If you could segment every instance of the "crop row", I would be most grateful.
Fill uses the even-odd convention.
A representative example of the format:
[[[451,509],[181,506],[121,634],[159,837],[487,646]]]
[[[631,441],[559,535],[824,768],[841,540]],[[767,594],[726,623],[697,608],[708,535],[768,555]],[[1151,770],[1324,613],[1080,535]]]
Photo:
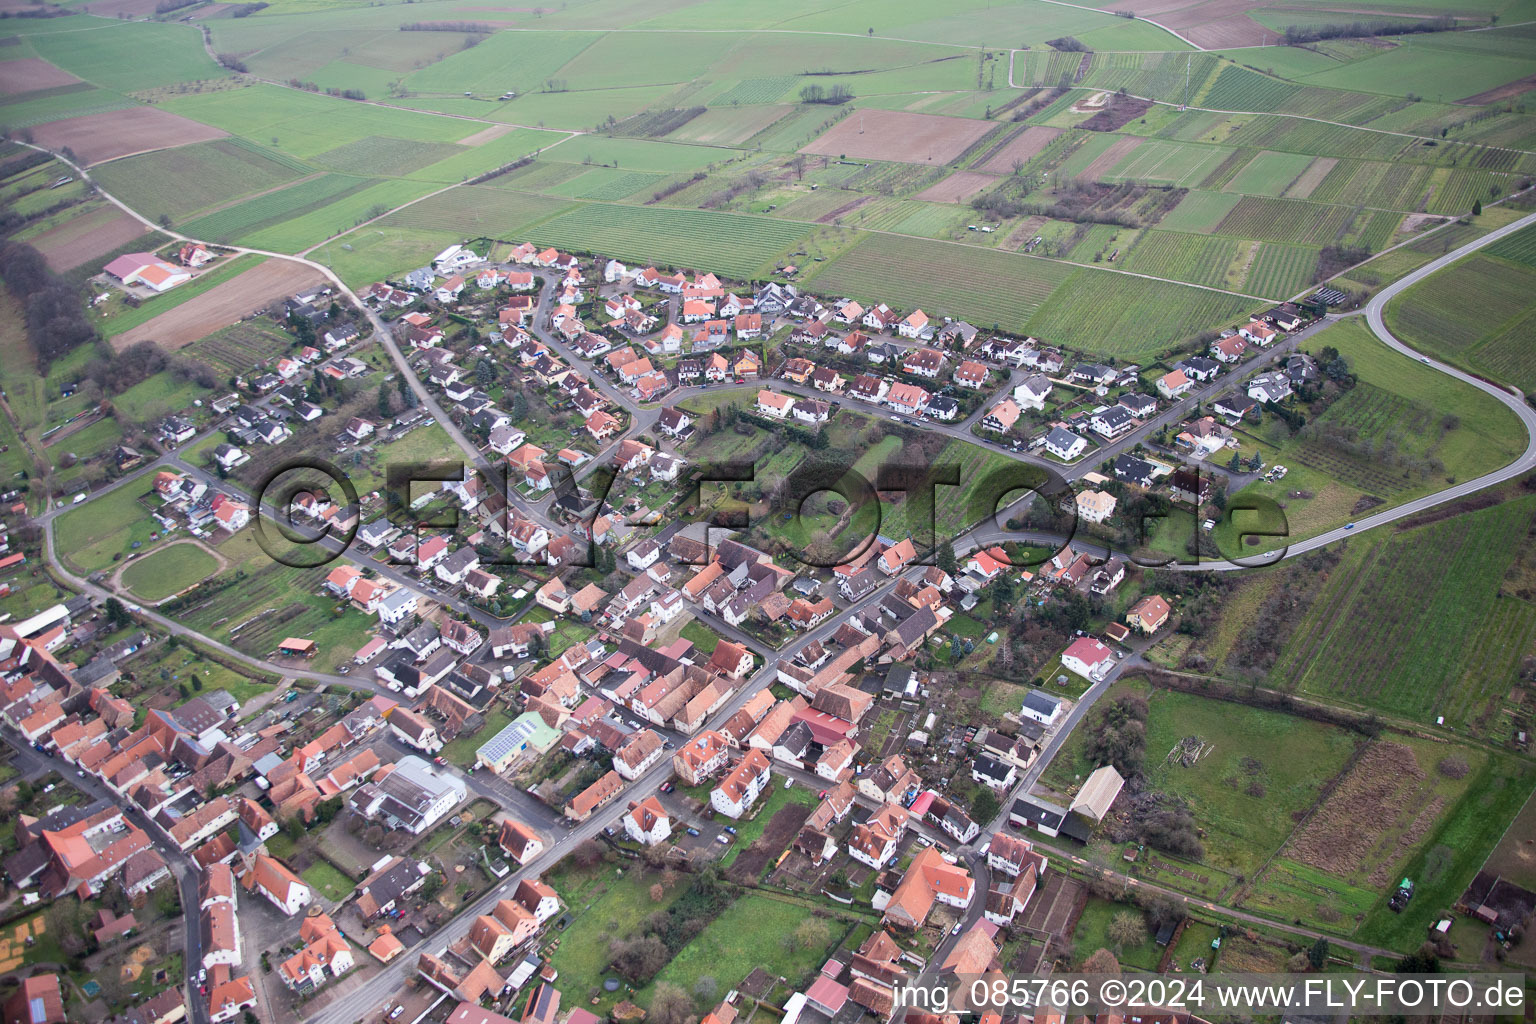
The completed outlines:
[[[1247,293],[1278,298],[1287,298],[1298,293],[1312,282],[1316,270],[1318,253],[1316,249],[1269,242],[1263,242],[1248,271],[1243,287]]]
[[[372,184],[370,179],[338,174],[326,174],[259,197],[190,222],[183,228],[188,234],[214,241],[230,241],[259,229],[325,206],[350,193],[358,191]]]
[[[1234,239],[1215,236],[1148,230],[1127,255],[1125,267],[1129,270],[1215,287],[1229,287],[1227,275],[1243,244]]]
[[[1029,323],[1030,333],[1046,340],[1104,354],[1137,357],[1158,351],[1195,334],[1233,322],[1252,309],[1250,302],[1230,294],[1092,269],[1079,270],[1043,304]]]

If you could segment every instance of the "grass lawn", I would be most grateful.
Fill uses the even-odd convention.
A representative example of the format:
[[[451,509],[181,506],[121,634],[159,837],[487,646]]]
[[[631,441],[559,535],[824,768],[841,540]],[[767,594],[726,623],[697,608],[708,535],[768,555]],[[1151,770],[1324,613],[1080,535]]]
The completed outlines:
[[[1142,942],[1132,946],[1123,946],[1117,949],[1108,936],[1109,925],[1117,915],[1124,913],[1141,916],[1142,912],[1134,906],[1090,896],[1073,934],[1073,959],[1079,963],[1098,949],[1108,949],[1115,954],[1121,965],[1150,971],[1156,969],[1162,951],[1153,941],[1149,930]]]
[[[497,708],[485,716],[485,726],[473,735],[462,735],[445,745],[441,753],[443,757],[453,764],[466,766],[474,762],[477,749],[508,724],[514,715],[502,708]]]
[[[355,883],[334,866],[324,860],[319,860],[301,872],[301,877],[315,890],[329,900],[341,900],[351,893],[355,887]]]
[[[722,861],[722,866],[729,866],[740,853],[759,839],[774,815],[783,807],[793,803],[813,808],[818,802],[815,793],[803,786],[795,786],[788,790],[783,789],[783,784],[775,779],[768,796],[762,801],[754,818],[737,826],[739,832],[733,839],[730,850]]]
[[[697,619],[691,619],[683,627],[680,635],[692,642],[697,650],[704,655],[711,655],[721,638],[712,632],[707,626]]]
[[[714,977],[721,993],[735,986],[756,967],[764,967],[771,976],[787,978],[792,987],[821,965],[829,948],[791,950],[781,941],[810,916],[806,906],[751,892],[738,899],[690,943],[661,972],[641,995],[640,1004],[645,1005],[658,982],[670,982],[691,993],[701,977]],[[843,928],[837,921],[829,921],[834,942],[841,937]]]
[[[127,553],[134,542],[147,543],[160,528],[137,499],[148,492],[150,481],[147,477],[127,484],[61,514],[54,523],[56,547],[66,559],[88,572],[107,568],[112,564],[114,555]]]
[[[561,988],[586,1006],[587,993],[601,994],[601,1004],[592,1011],[604,1012],[625,993],[601,993],[602,980],[611,974],[606,970],[611,941],[628,936],[650,913],[667,908],[687,887],[681,882],[666,891],[660,903],[651,901],[649,887],[658,878],[633,867],[617,875],[606,867],[592,874],[577,871],[552,873],[548,879],[567,904],[574,921],[558,934],[559,947],[549,959],[566,984]]]
[[[165,546],[136,561],[125,570],[122,577],[122,583],[137,596],[146,601],[157,601],[176,593],[213,574],[219,567],[218,561],[199,545],[189,542],[179,542]]]

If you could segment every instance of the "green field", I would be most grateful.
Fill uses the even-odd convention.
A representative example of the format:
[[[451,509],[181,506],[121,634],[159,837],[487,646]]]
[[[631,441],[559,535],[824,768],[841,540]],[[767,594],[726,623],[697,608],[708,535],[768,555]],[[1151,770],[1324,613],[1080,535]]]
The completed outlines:
[[[168,597],[215,573],[219,566],[218,561],[198,544],[183,541],[165,546],[142,558],[136,559],[122,574],[122,584],[142,600],[152,602]]]
[[[92,173],[108,191],[153,220],[168,215],[173,221],[191,213],[231,202],[241,196],[279,186],[311,172],[303,164],[239,139],[225,139],[123,158],[93,168]]]
[[[1392,332],[1404,342],[1430,354],[1484,373],[1526,389],[1536,388],[1536,363],[1530,359],[1529,339],[1536,317],[1529,300],[1536,283],[1536,267],[1479,251],[1405,290],[1386,307],[1386,321]],[[1518,257],[1527,250],[1533,233],[1526,230],[1490,247]]]
[[[81,78],[103,88],[123,92],[148,89],[174,83],[227,77],[228,72],[214,63],[203,50],[197,29],[188,25],[148,22],[123,23],[78,19],[50,23],[58,29],[33,33],[28,39],[39,55]]]
[[[112,564],[114,555],[127,555],[133,542],[146,543],[159,528],[139,499],[150,491],[151,479],[142,477],[135,482],[129,483],[61,514],[54,523],[56,546],[66,560],[87,571],[106,569]],[[150,507],[157,507],[160,499],[152,497],[145,500]]]
[[[1230,325],[1256,308],[1257,302],[1229,294],[1089,269],[1076,270],[1028,321],[1029,333],[1055,343],[1130,359],[1156,353],[1196,333]]]
[[[1443,716],[1449,725],[1482,732],[1500,725],[1493,717],[1515,677],[1519,662],[1536,638],[1536,605],[1499,595],[1500,582],[1536,512],[1536,499],[1523,499],[1375,539],[1368,535],[1352,546],[1315,601],[1307,620],[1287,645],[1271,676],[1271,685],[1428,722]]]

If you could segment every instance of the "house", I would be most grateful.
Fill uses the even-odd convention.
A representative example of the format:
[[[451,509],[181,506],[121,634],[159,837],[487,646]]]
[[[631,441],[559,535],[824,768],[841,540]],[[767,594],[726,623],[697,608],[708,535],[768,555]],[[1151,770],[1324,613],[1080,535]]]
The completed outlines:
[[[1238,423],[1257,407],[1257,402],[1252,398],[1240,393],[1232,393],[1219,398],[1213,403],[1212,408],[1216,415],[1221,416],[1230,426]]]
[[[1063,710],[1063,703],[1058,699],[1037,689],[1031,689],[1025,695],[1022,701],[1021,712],[1022,716],[1045,726],[1049,727],[1059,719]]]
[[[1083,438],[1059,427],[1054,427],[1045,435],[1044,446],[1047,451],[1063,461],[1070,461],[1076,458],[1086,449],[1088,442]]]
[[[898,323],[897,331],[900,336],[912,339],[918,339],[929,328],[930,318],[919,308]]]
[[[625,832],[630,839],[645,846],[653,846],[666,840],[671,835],[671,822],[670,817],[657,798],[653,794],[640,801],[631,801],[624,819]]]
[[[1119,397],[1118,404],[1138,419],[1144,419],[1156,412],[1157,405],[1156,400],[1150,396],[1137,393],[1125,393]]]
[[[848,393],[851,397],[867,402],[877,404],[883,402],[890,388],[890,383],[882,378],[867,374],[863,374],[856,377],[849,386]]]
[[[1102,680],[1114,665],[1114,661],[1111,651],[1100,641],[1090,638],[1080,638],[1072,643],[1061,656],[1062,665],[1066,669],[1095,682]]]
[[[978,754],[972,761],[971,775],[973,780],[995,790],[1004,791],[1011,789],[1017,780],[1017,768],[1014,764],[994,758],[986,754]]]
[[[916,558],[916,551],[915,546],[911,538],[907,537],[885,549],[878,558],[879,570],[888,576],[896,575]]]
[[[1128,454],[1123,454],[1114,459],[1113,470],[1116,478],[1124,482],[1141,487],[1151,487],[1156,477],[1156,469],[1151,463]]]
[[[611,770],[569,800],[564,809],[564,815],[578,822],[585,820],[598,809],[617,797],[624,789],[624,779],[615,771]]]
[[[1210,351],[1213,358],[1224,364],[1232,364],[1239,361],[1248,348],[1248,341],[1240,335],[1234,334],[1227,337],[1219,339],[1211,345]]]
[[[794,419],[804,422],[813,424],[825,422],[831,416],[831,403],[815,399],[800,398],[795,401],[792,414]]]
[[[1283,401],[1292,394],[1290,379],[1282,372],[1259,374],[1247,382],[1247,396],[1258,403],[1277,403]]]
[[[1076,366],[1072,369],[1071,379],[1075,383],[1096,387],[1107,383],[1115,379],[1116,373],[1114,369],[1106,365],[1089,363]]]
[[[1261,348],[1268,347],[1277,339],[1277,331],[1258,321],[1252,321],[1238,329],[1238,335],[1247,341]]]
[[[960,411],[960,404],[956,399],[947,395],[938,395],[930,398],[924,410],[924,415],[929,418],[947,422],[952,422],[957,418]]]
[[[759,390],[757,397],[756,409],[765,415],[781,420],[787,418],[796,401],[793,396],[779,394],[768,390]]]
[[[862,318],[863,325],[875,331],[882,331],[888,329],[899,321],[899,315],[886,304],[882,303],[867,311]]]
[[[420,835],[430,830],[464,801],[468,791],[462,781],[438,770],[419,757],[408,755],[379,768],[371,781],[358,788],[349,800],[350,808],[364,818],[381,822],[385,827]],[[391,722],[401,713],[398,709],[389,716]]]
[[[1126,623],[1144,634],[1152,634],[1166,623],[1169,617],[1171,610],[1167,602],[1159,595],[1154,594],[1143,597],[1126,612]]]
[[[950,864],[935,845],[921,850],[913,860],[886,904],[882,920],[884,926],[897,928],[910,932],[921,928],[936,902],[959,908],[968,907],[974,895],[974,879],[959,864]]]
[[[1113,440],[1131,431],[1136,423],[1130,411],[1121,405],[1117,404],[1096,411],[1090,416],[1089,423],[1091,429],[1107,440]]]
[[[1043,408],[1045,400],[1049,395],[1053,386],[1050,380],[1042,374],[1034,374],[1013,389],[1013,399],[1020,408],[1038,411]]]
[[[890,387],[885,401],[894,412],[904,414],[916,414],[922,411],[930,398],[929,392],[920,386],[904,383],[898,383]]]
[[[163,260],[153,254],[140,252],[126,254],[111,261],[103,267],[106,274],[118,280],[125,286],[142,285],[156,293],[162,293],[191,280],[192,276],[188,271]]]
[[[957,386],[963,387],[973,390],[983,389],[987,383],[988,371],[986,365],[975,361],[967,360],[960,363],[953,375],[953,379]]]
[[[1097,490],[1090,490],[1077,493],[1075,500],[1078,515],[1085,521],[1095,523],[1103,523],[1111,517],[1117,504],[1115,496],[1106,492]]]
[[[1174,500],[1190,504],[1201,504],[1210,499],[1212,492],[1212,479],[1195,469],[1181,468],[1175,471],[1170,481],[1170,494]]]
[[[763,324],[763,314],[755,313],[743,313],[736,316],[734,322],[734,328],[738,338],[742,340],[754,339],[762,336]]]
[[[241,881],[244,888],[263,896],[290,918],[310,903],[314,897],[311,889],[281,862],[263,853],[258,853]]]
[[[526,865],[546,849],[542,838],[530,827],[509,817],[503,823],[497,844],[505,853],[520,865]]]
[[[1221,364],[1216,360],[1202,356],[1192,356],[1176,364],[1176,369],[1182,370],[1190,380],[1200,382],[1208,382],[1221,372]]]
[[[751,749],[711,793],[711,807],[731,818],[739,818],[749,809],[771,781],[771,767],[768,757],[759,749]]]
[[[1183,370],[1176,369],[1161,377],[1157,383],[1157,390],[1166,399],[1177,399],[1193,388],[1193,383],[1188,377]]]
[[[903,363],[903,370],[907,373],[932,379],[938,377],[945,362],[945,355],[939,350],[925,347],[914,350],[908,354]],[[983,373],[983,383],[986,378]]]
[[[980,425],[982,429],[998,433],[1006,433],[1010,431],[1018,420],[1021,413],[1020,405],[1010,398],[998,402],[983,418]]]
[[[646,539],[626,554],[626,562],[637,572],[643,572],[659,560],[661,553],[661,548],[654,539]]]

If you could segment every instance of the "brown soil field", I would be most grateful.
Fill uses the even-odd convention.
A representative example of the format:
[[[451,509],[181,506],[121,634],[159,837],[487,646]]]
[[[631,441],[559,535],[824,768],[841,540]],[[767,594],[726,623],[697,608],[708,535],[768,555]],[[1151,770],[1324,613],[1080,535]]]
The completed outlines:
[[[1136,137],[1127,136],[1118,139],[1106,150],[1092,161],[1084,171],[1082,178],[1092,181],[1100,179],[1107,174],[1135,149],[1140,146],[1143,140]]]
[[[837,219],[874,200],[873,196],[864,195],[841,205],[837,208],[817,218],[817,223],[834,223]]]
[[[202,294],[194,297],[138,326],[111,339],[115,349],[121,350],[141,341],[152,340],[166,351],[174,351],[271,304],[275,300],[323,280],[323,275],[316,269],[288,260],[271,259]]]
[[[1330,157],[1317,157],[1308,166],[1287,189],[1284,194],[1286,198],[1307,198],[1338,163],[1338,159]]]
[[[87,166],[124,156],[226,137],[227,132],[153,107],[139,107],[66,119],[39,125],[33,129],[35,141],[56,151],[67,146],[73,150],[81,162]]]
[[[799,152],[836,156],[845,155],[849,158],[931,164],[943,164],[952,160],[996,126],[989,122],[912,112],[868,109],[853,113],[803,148]]]
[[[79,79],[49,62],[38,58],[25,58],[12,61],[0,62],[0,93],[11,95],[75,84]]]
[[[30,243],[43,254],[49,266],[56,271],[70,270],[114,250],[146,233],[148,229],[139,221],[112,205],[102,205],[61,223],[30,239]]]
[[[1178,30],[1191,41],[1207,49],[1217,49],[1261,45],[1266,41],[1272,43],[1276,37],[1275,33],[1244,15],[1239,15]]]
[[[1278,34],[1247,18],[1246,13],[1253,5],[1246,0],[1209,0],[1193,3],[1188,0],[1128,0],[1120,9],[1126,9],[1180,33],[1198,45],[1210,49],[1261,44],[1266,35],[1272,39]]]
[[[1054,139],[1061,134],[1061,129],[1045,126],[1031,126],[980,167],[979,170],[1001,174],[1012,173],[1014,162],[1027,162],[1035,157]]]
[[[980,191],[997,182],[997,176],[969,171],[957,171],[914,196],[915,199],[934,202],[963,203]]]
[[[457,144],[472,147],[484,144],[502,136],[513,130],[513,125],[492,125],[463,138],[458,140]]]
[[[120,12],[132,15],[154,15],[159,0],[92,0],[92,2],[79,8],[83,11],[100,16],[116,17]]]
[[[1461,104],[1474,105],[1491,104],[1513,99],[1531,90],[1536,90],[1536,75],[1532,75],[1454,102]]]
[[[755,881],[770,862],[777,858],[780,853],[792,843],[813,809],[801,804],[789,804],[780,808],[768,822],[758,840],[739,854],[727,872],[729,877],[740,882]]]
[[[1351,877],[1376,859],[1377,847],[1406,809],[1416,816],[1424,801],[1416,799],[1423,774],[1411,749],[1398,743],[1375,741],[1308,821],[1290,840],[1290,857],[1338,877]],[[1380,864],[1389,870],[1398,861],[1396,856]]]

